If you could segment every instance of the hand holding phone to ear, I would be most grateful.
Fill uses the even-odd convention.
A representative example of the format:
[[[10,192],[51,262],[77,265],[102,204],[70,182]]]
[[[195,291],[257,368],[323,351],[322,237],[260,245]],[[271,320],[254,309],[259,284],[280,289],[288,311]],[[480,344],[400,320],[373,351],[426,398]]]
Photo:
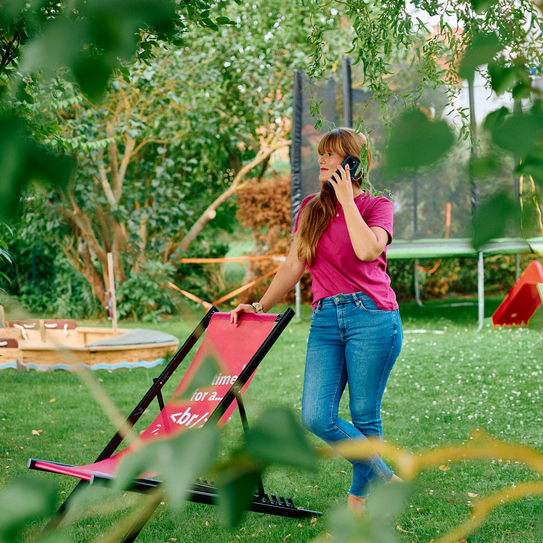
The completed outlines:
[[[344,169],[348,165],[350,170],[351,180],[355,175],[361,163],[355,158],[351,156],[347,156],[340,165]],[[336,176],[341,177],[341,172],[339,168],[332,177]],[[329,187],[333,190],[335,190],[334,184],[330,181],[328,181]]]

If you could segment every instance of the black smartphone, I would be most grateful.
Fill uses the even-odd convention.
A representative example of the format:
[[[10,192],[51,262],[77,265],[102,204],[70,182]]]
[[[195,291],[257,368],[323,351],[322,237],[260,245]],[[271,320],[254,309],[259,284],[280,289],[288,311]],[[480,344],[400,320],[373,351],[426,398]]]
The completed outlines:
[[[360,165],[360,164],[359,160],[351,156],[347,156],[341,164],[341,165],[344,169],[346,165],[349,165],[350,170],[351,174],[351,179],[353,179]],[[329,187],[333,190],[334,189],[333,184],[329,181],[328,183]],[[339,169],[334,172],[340,174],[340,170]]]

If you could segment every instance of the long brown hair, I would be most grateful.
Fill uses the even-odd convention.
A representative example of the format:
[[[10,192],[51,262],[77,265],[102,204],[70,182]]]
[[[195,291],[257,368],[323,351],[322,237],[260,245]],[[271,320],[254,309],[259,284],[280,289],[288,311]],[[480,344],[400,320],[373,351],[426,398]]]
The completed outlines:
[[[314,264],[316,247],[322,235],[335,215],[337,198],[333,189],[329,188],[325,180],[321,185],[321,190],[319,195],[311,199],[301,212],[298,227],[296,234],[298,257],[300,261],[307,262],[310,266]],[[363,134],[356,133],[350,128],[339,128],[331,131],[320,140],[318,147],[319,156],[329,152],[335,153],[341,156],[352,156],[359,159],[363,147],[367,148],[367,172],[371,168],[371,151]],[[351,182],[359,188],[364,175],[362,172]],[[355,172],[351,172],[353,176]]]

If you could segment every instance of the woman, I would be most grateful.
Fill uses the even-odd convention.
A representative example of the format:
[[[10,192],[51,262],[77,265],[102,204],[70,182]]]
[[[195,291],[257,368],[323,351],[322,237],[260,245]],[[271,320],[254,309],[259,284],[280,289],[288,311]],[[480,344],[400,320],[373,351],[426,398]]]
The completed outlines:
[[[380,414],[381,400],[390,371],[401,349],[402,329],[397,302],[386,271],[386,247],[392,240],[393,209],[390,201],[382,197],[373,197],[361,189],[362,174],[355,178],[356,173],[341,165],[347,156],[359,157],[367,142],[365,137],[348,128],[339,128],[324,136],[318,146],[320,171],[321,193],[308,196],[303,202],[295,224],[293,241],[287,258],[259,303],[241,304],[231,312],[231,322],[236,324],[242,313],[268,312],[298,282],[307,266],[312,275],[313,307],[304,378],[302,409],[302,421],[305,427],[329,443],[350,439],[382,438],[382,427]],[[353,478],[348,497],[348,505],[354,513],[363,512],[371,485],[400,479],[376,456],[365,461],[353,462]],[[349,387],[349,404],[352,423],[338,417],[338,405],[347,383]],[[367,148],[368,171],[371,165],[371,154]]]

